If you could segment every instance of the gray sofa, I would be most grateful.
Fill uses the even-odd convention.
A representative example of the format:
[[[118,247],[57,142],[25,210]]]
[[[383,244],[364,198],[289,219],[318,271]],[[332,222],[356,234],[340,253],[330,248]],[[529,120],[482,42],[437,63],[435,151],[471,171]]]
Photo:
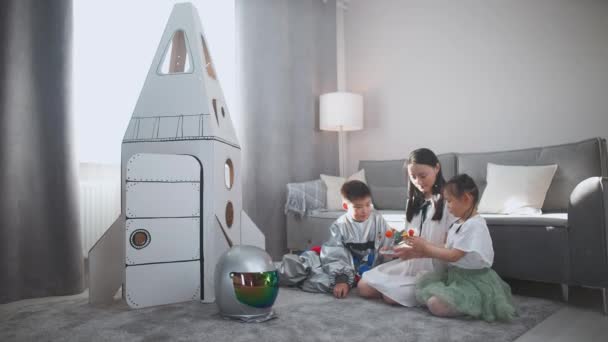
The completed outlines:
[[[575,143],[508,151],[477,153],[448,153],[439,156],[446,180],[459,173],[467,173],[475,180],[482,193],[486,185],[486,170],[488,162],[506,165],[538,165],[557,164],[558,168],[547,194],[543,207],[543,215],[534,216],[485,215],[493,241],[495,253],[494,269],[503,277],[561,284],[566,300],[568,285],[576,285],[601,288],[604,296],[604,307],[607,311],[608,267],[608,166],[605,139],[595,138]],[[365,169],[367,181],[372,192],[375,207],[390,221],[403,221],[407,184],[403,165],[405,160],[360,161],[360,169]],[[344,212],[322,211],[311,212],[302,218],[287,214],[287,232],[288,248],[292,250],[304,250],[313,245],[320,245],[328,238],[328,226]]]

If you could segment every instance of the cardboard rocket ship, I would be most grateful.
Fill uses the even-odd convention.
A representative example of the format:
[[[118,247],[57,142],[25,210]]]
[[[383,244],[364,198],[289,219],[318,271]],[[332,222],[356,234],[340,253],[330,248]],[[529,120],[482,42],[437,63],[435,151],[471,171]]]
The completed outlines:
[[[122,211],[124,219],[125,262],[123,286],[123,295],[130,307],[135,308],[194,300],[214,301],[214,268],[219,257],[234,244],[251,244],[264,248],[264,237],[242,210],[241,173],[241,151],[199,18],[197,10],[189,3],[175,5],[167,24],[123,140],[122,149]]]

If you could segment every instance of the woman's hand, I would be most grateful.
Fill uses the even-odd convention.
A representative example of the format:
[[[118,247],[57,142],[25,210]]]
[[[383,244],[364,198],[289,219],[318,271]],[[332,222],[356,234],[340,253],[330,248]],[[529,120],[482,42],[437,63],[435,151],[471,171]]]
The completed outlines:
[[[391,260],[395,258],[395,255],[392,253],[388,254],[382,253],[385,251],[393,250],[393,247],[385,246],[380,248],[380,254],[384,259],[385,260]]]

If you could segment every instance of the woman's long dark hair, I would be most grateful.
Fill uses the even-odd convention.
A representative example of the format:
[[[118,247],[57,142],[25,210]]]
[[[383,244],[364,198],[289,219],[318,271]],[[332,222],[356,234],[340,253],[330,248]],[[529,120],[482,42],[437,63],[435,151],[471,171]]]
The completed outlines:
[[[410,178],[406,167],[411,164],[427,165],[434,168],[440,164],[438,159],[434,152],[426,148],[420,148],[411,153],[404,167],[405,167],[409,185],[408,197],[406,211],[406,220],[411,223],[413,216],[419,213],[425,201],[424,195],[413,183]],[[435,210],[432,220],[441,220],[443,214],[444,204],[443,189],[446,183],[440,166],[439,172],[437,173],[435,182],[432,188],[432,195],[439,194],[439,197],[436,201],[433,197],[432,199]]]

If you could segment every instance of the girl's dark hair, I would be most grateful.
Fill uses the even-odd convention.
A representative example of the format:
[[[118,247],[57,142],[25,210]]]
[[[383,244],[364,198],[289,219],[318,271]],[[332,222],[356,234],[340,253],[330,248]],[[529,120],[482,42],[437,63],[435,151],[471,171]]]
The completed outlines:
[[[406,210],[406,220],[411,223],[413,216],[419,213],[425,201],[424,194],[415,187],[408,174],[407,176],[409,185],[408,198]],[[426,148],[420,148],[411,153],[405,165],[407,175],[407,165],[413,164],[426,165],[428,166],[435,167],[440,164],[438,159],[434,152]],[[432,199],[435,210],[432,220],[441,220],[443,213],[444,206],[443,189],[445,184],[445,180],[442,173],[441,167],[438,173],[437,173],[435,182],[432,188],[432,195],[439,194],[438,200]]]
[[[446,183],[445,187],[445,191],[457,198],[461,198],[465,193],[469,193],[473,198],[473,206],[472,206],[464,219],[468,219],[471,215],[476,207],[479,201],[480,196],[478,187],[474,181],[469,175],[465,174],[460,174],[455,176]]]

